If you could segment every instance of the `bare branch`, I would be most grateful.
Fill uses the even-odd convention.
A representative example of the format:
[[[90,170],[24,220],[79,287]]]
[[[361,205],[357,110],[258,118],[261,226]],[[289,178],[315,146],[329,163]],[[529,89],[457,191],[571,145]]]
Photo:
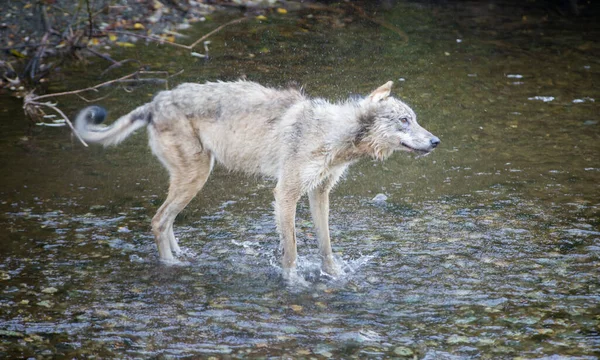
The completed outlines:
[[[55,97],[67,95],[72,95],[97,89],[104,86],[123,80],[128,79],[140,74],[139,70],[130,74],[117,79],[112,80],[90,87],[83,89],[76,90],[58,93],[49,94],[38,96],[33,97],[30,101],[36,101],[40,99],[51,97]]]
[[[122,34],[145,39],[157,42],[188,50],[191,50],[200,43],[221,30],[226,27],[235,24],[240,23],[248,19],[248,17],[244,17],[235,19],[220,26],[206,34],[200,38],[190,45],[185,45],[174,42],[170,42],[157,36],[153,35],[148,36],[146,35],[138,34],[125,31],[112,30],[108,32],[119,34]]]
[[[115,68],[119,67],[128,62],[135,62],[140,66],[142,65],[140,61],[136,59],[125,59],[114,63],[111,65],[99,75],[102,77],[108,72]]]
[[[226,27],[230,25],[236,24],[244,21],[248,19],[248,17],[243,17],[231,21],[220,26],[208,33],[203,36],[190,45],[189,48],[191,50],[198,44],[221,30]]]
[[[147,35],[138,34],[125,31],[112,30],[108,31],[111,33],[122,34],[131,36],[145,39],[157,42],[161,44],[166,44],[177,47],[189,50],[189,46],[167,41],[166,40],[154,35],[147,36]]]
[[[71,129],[73,133],[84,146],[88,147],[88,145],[81,137],[73,126],[72,122],[69,119],[62,111],[53,104],[49,102],[42,103],[33,101],[26,102],[26,106],[30,105],[33,106],[45,106],[53,110],[63,117],[63,118],[67,124]]]
[[[89,47],[84,48],[84,49],[97,56],[103,59],[112,63],[111,67],[112,66],[113,66],[120,63],[113,59],[109,56],[105,54],[103,54]]]
[[[88,99],[83,96],[79,94],[74,94],[82,100],[88,103],[92,103],[100,101],[106,98],[112,94],[112,91],[110,92],[104,96],[94,99]]]

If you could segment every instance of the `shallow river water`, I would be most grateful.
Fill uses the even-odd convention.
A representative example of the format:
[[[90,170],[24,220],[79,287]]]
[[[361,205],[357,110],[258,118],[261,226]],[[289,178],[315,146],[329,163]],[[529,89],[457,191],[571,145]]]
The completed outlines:
[[[304,85],[308,94],[335,99],[368,92],[387,81],[395,81],[394,93],[413,106],[423,126],[441,138],[441,145],[432,155],[416,159],[398,153],[384,163],[366,160],[356,164],[332,194],[330,220],[335,257],[345,273],[336,280],[321,275],[307,200],[300,201],[297,218],[300,272],[309,285],[289,285],[281,280],[277,236],[272,215],[272,181],[224,171],[218,166],[202,192],[177,219],[174,230],[184,249],[179,266],[160,265],[148,223],[166,195],[168,176],[150,153],[144,130],[116,148],[82,147],[65,128],[30,127],[18,98],[0,97],[0,226],[0,358],[256,358],[597,359],[600,352],[600,61],[600,26],[590,14],[572,17],[531,2],[520,6],[496,2],[435,5],[411,1],[373,15],[407,33],[408,43],[396,32],[349,12],[318,10],[267,15],[267,19],[229,27],[211,38],[210,60],[204,61],[176,48],[138,42],[134,48],[112,50],[115,57],[139,59],[154,70],[185,71],[169,81],[171,86],[181,82],[240,78],[281,86],[292,80]],[[118,75],[97,76],[108,65],[94,57],[86,63],[63,69],[48,92],[83,88]],[[148,100],[165,85],[147,85],[101,92],[111,120]],[[190,31],[188,43],[228,19],[218,17]],[[71,116],[86,104],[77,98],[60,97],[59,106]],[[381,193],[387,200],[373,201]]]

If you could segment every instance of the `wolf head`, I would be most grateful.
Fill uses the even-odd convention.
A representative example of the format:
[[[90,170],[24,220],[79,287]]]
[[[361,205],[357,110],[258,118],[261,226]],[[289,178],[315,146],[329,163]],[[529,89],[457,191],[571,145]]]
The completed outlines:
[[[417,123],[416,114],[408,105],[390,95],[393,82],[389,81],[374,91],[361,101],[361,105],[363,112],[361,119],[364,137],[362,141],[367,142],[372,150],[373,156],[379,159],[384,159],[396,150],[400,150],[424,155],[430,152],[439,145],[440,140]]]

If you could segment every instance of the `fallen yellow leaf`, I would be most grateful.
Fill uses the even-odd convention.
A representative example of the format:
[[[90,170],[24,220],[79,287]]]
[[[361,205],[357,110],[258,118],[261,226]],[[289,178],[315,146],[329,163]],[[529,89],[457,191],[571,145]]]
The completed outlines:
[[[260,21],[264,21],[267,20],[267,17],[263,15],[259,15],[255,18]]]
[[[282,14],[286,14],[289,12],[286,9],[282,8],[277,8],[277,13]]]
[[[163,7],[164,5],[159,1],[155,0],[153,4],[154,9],[157,10]]]
[[[136,29],[143,29],[145,28],[143,24],[139,23],[135,23],[133,28]]]
[[[115,44],[122,47],[135,47],[135,45],[131,43],[127,42],[116,42]]]
[[[114,34],[109,34],[108,36],[110,41],[112,41],[113,42],[117,40],[117,36]]]
[[[10,52],[12,55],[20,58],[25,58],[26,56],[22,53],[14,49],[11,49]]]

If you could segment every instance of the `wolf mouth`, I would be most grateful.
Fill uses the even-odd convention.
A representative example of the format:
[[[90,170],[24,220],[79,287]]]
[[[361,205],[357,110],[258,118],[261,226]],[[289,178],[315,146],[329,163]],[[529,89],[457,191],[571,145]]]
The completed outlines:
[[[431,152],[431,150],[425,150],[412,147],[403,142],[401,142],[401,145],[408,149],[410,150],[408,151],[419,153],[417,154],[423,155],[427,154]]]

